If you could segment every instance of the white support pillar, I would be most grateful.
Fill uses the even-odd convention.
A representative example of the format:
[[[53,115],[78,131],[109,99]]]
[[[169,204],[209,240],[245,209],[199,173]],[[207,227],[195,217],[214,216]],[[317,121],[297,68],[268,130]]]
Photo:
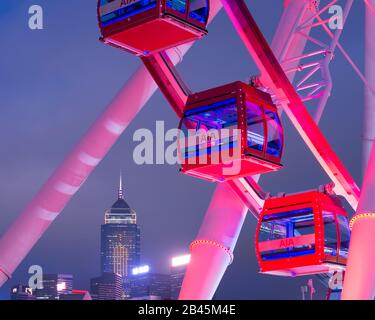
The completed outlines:
[[[219,184],[213,196],[212,200],[197,237],[191,246],[191,261],[187,269],[179,298],[181,300],[211,300],[228,266],[231,262],[233,257],[232,253],[234,249],[246,215],[247,209],[237,196],[227,184]],[[310,8],[311,0],[287,0],[285,3],[285,10],[284,12],[272,43],[272,47],[278,59],[285,59],[301,55],[303,53],[306,43],[306,38],[295,33],[296,29],[300,22],[305,20],[315,12]],[[294,77],[295,73],[289,73],[290,80]],[[304,32],[309,33],[309,28],[306,28]],[[260,176],[258,175],[255,180],[258,181]],[[294,62],[298,65],[299,61]]]
[[[363,155],[363,169],[365,172],[361,194],[356,214],[351,220],[352,230],[350,246],[342,296],[342,300],[372,300],[375,296],[375,145],[374,141],[375,133],[375,97],[369,90],[365,90],[365,109]],[[375,0],[366,0],[365,33],[365,58],[366,78],[370,84],[375,84]]]
[[[191,260],[188,266],[179,298],[181,300],[203,300],[212,298],[228,266],[232,262],[233,256],[233,252],[247,212],[247,208],[227,183],[221,183],[216,189],[196,240],[191,243]]]
[[[342,299],[347,300],[366,300],[373,299],[375,295],[375,144],[374,144],[365,176],[357,211],[350,224],[352,228],[348,259],[345,276]]]
[[[365,76],[369,84],[375,87],[375,0],[366,0],[365,29]],[[375,95],[369,90],[365,88],[365,103],[363,129],[363,160],[362,167],[363,173],[365,173],[371,150],[375,136]]]

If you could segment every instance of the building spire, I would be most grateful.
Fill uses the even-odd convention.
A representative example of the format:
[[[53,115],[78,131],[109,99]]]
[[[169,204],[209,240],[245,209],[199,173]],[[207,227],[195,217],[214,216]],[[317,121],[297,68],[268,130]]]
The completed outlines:
[[[118,197],[119,199],[123,199],[123,190],[122,175],[122,170],[120,170],[119,185],[118,193]]]

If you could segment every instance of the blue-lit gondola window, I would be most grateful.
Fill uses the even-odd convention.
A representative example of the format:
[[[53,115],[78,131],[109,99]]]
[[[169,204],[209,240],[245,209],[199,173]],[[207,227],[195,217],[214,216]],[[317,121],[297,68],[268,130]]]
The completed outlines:
[[[272,111],[266,110],[265,113],[267,124],[267,154],[277,157],[281,157],[282,147],[282,133],[280,121],[278,116],[277,113]]]
[[[168,7],[182,14],[184,14],[186,13],[186,9],[187,3],[186,5],[186,0],[167,0],[166,3],[167,7]]]
[[[290,246],[289,244],[294,242],[286,240],[285,243],[285,247],[281,247],[277,244],[278,248],[261,252],[261,256],[263,260],[272,260],[290,257],[306,255],[315,253],[315,242],[309,239],[315,239],[315,229],[314,216],[312,212],[312,208],[307,208],[305,209],[299,210],[267,216],[263,217],[264,221],[262,222],[258,241],[263,242],[285,239],[292,239],[296,237],[306,236],[308,237],[305,243],[297,244]]]
[[[335,216],[331,213],[324,212],[323,214],[324,228],[324,250],[325,254],[333,256],[337,256],[337,246],[338,242],[337,237],[337,225],[335,220]]]
[[[120,1],[110,0],[100,0],[100,18],[103,25],[105,26],[120,20],[133,16],[150,9],[156,7],[156,0],[129,0],[124,2]]]
[[[259,151],[263,151],[264,145],[264,121],[263,117],[262,110],[258,105],[247,103],[247,120],[248,128],[247,135],[248,147]]]
[[[194,133],[198,130],[199,123],[192,118],[188,117],[183,119],[182,125],[180,129],[181,130],[179,140],[179,146],[182,157],[181,161],[186,161],[183,159],[193,158],[191,157],[196,157],[197,152],[196,147],[199,142],[197,137]]]
[[[195,156],[199,156],[212,153],[213,152],[218,152],[225,149],[237,147],[239,142],[238,131],[237,133],[238,123],[236,99],[232,98],[227,100],[215,103],[211,105],[201,107],[197,110],[192,110],[185,113],[182,128],[187,127],[196,130],[196,137],[192,137],[190,132],[189,136],[185,136],[185,144],[184,159]]]
[[[349,227],[348,220],[347,218],[343,216],[337,215],[338,225],[339,223],[340,239],[340,245],[339,256],[346,259],[348,256],[348,252],[350,240],[350,231]]]
[[[261,242],[273,240],[282,239],[287,237],[287,230],[286,225],[282,223],[280,224],[279,224],[275,221],[264,221],[261,225],[261,227],[258,241]]]
[[[189,16],[193,19],[204,24],[207,22],[209,13],[208,2],[207,0],[190,0]]]

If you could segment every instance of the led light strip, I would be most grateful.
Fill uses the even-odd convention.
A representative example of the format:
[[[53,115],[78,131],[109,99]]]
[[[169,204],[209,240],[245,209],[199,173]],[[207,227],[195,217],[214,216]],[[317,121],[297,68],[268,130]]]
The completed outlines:
[[[375,213],[362,213],[358,214],[352,217],[352,219],[350,220],[349,227],[351,231],[353,227],[355,222],[360,219],[363,218],[375,218]]]
[[[203,245],[208,245],[212,246],[217,247],[222,250],[229,255],[230,259],[229,265],[230,264],[233,262],[233,254],[231,250],[227,247],[215,241],[211,240],[196,240],[192,242],[190,246],[190,251],[192,251],[196,246]]]

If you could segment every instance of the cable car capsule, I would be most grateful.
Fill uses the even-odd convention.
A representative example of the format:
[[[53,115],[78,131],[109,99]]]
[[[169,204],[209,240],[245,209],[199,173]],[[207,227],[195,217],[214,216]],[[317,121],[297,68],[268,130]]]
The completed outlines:
[[[189,42],[196,40],[207,34],[206,28],[209,12],[209,0],[98,0],[98,15],[99,25],[102,36],[101,40],[108,44],[119,47],[138,55],[146,55]]]
[[[256,251],[261,273],[285,276],[296,276],[341,271],[345,270],[350,238],[350,232],[347,213],[342,206],[339,197],[315,191],[275,198],[266,199],[258,224],[256,234]]]
[[[268,94],[242,82],[235,82],[226,85],[191,95],[188,98],[184,113],[180,123],[179,130],[178,146],[181,169],[183,173],[207,180],[220,182],[245,176],[264,173],[277,170],[282,167],[280,163],[283,149],[283,130],[277,110]]]

